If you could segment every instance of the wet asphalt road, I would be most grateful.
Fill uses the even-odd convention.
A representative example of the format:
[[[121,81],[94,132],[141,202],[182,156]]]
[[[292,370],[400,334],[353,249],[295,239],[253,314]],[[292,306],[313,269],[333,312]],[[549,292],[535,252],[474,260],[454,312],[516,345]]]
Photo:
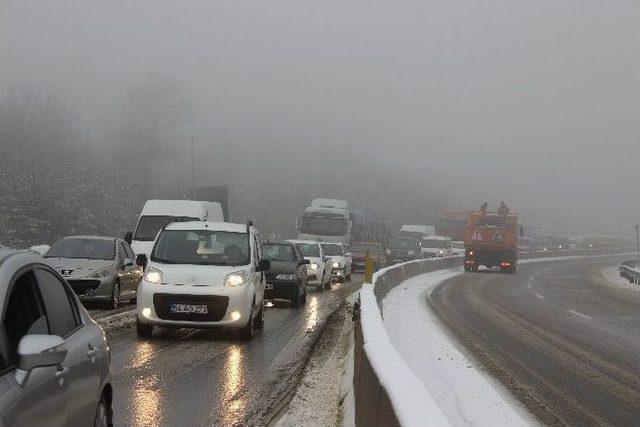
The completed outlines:
[[[640,424],[640,293],[626,289],[607,286],[598,272],[600,268],[614,265],[622,259],[613,257],[520,265],[517,275],[506,275],[490,272],[466,273],[443,283],[432,292],[429,303],[443,321],[484,364],[495,375],[544,423],[577,426],[600,425],[630,426]]]
[[[137,340],[134,329],[127,329],[109,337],[113,360],[114,394],[114,425],[119,426],[235,426],[262,425],[275,415],[275,411],[296,384],[312,348],[330,314],[337,309],[346,296],[360,287],[363,276],[354,276],[352,281],[342,284],[332,284],[332,291],[308,293],[307,304],[299,309],[290,308],[285,301],[267,309],[265,315],[265,328],[249,342],[236,341],[222,333],[210,330],[156,329],[151,340]]]

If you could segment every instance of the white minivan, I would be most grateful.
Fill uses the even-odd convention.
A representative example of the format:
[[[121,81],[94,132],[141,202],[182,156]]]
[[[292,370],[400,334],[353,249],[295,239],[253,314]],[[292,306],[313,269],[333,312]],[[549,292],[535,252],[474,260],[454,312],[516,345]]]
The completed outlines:
[[[157,235],[164,226],[171,222],[180,221],[200,221],[205,220],[217,222],[223,222],[224,218],[221,204],[216,202],[185,200],[148,200],[143,207],[132,238],[131,246],[135,254],[144,254],[149,257]]]
[[[138,262],[146,268],[137,292],[137,333],[139,337],[150,337],[154,326],[197,328],[225,328],[236,329],[244,339],[251,339],[254,329],[262,329],[264,322],[264,294],[266,282],[264,272],[270,270],[270,261],[261,259],[262,250],[257,230],[251,225],[204,221],[191,222],[175,222],[168,225],[160,232],[148,261],[145,255],[138,255]]]

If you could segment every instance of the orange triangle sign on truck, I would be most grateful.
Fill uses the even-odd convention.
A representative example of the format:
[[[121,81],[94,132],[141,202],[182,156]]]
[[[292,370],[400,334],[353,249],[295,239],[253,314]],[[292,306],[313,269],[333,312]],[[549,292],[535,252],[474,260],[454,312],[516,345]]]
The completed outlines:
[[[479,230],[476,230],[472,236],[471,239],[473,241],[482,241],[483,239],[481,234]]]
[[[498,244],[502,244],[504,241],[504,237],[501,231],[497,231],[494,236],[494,242]]]

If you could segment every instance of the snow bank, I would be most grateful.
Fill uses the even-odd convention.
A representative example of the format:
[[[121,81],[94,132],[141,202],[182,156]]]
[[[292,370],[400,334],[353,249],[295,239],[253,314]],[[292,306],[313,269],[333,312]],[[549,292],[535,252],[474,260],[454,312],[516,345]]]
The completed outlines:
[[[409,427],[416,426],[449,426],[449,422],[433,397],[405,362],[389,339],[381,317],[373,290],[373,285],[366,283],[360,291],[361,307],[361,319],[364,342],[364,349],[369,361],[392,403],[396,415],[401,425]]]
[[[619,266],[613,266],[600,271],[603,278],[608,284],[613,286],[631,290],[635,292],[640,292],[640,285],[631,283],[626,279],[620,276]]]
[[[430,292],[441,282],[461,273],[461,267],[427,273],[411,278],[393,289],[383,301],[384,325],[393,345],[421,383],[429,390],[436,404],[452,425],[501,426],[523,426],[536,424],[532,418],[514,397],[488,374],[484,372],[480,363],[466,357],[446,330],[429,308],[427,302]]]

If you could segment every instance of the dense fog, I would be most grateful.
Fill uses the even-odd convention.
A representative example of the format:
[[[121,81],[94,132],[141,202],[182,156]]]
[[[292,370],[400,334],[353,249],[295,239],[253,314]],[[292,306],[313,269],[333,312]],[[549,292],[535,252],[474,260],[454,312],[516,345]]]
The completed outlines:
[[[511,2],[507,1],[261,1],[3,0],[0,7],[0,243],[21,246],[46,242],[68,233],[120,234],[132,228],[143,202],[149,198],[180,197],[191,183],[190,144],[194,140],[197,185],[229,185],[233,220],[253,218],[264,231],[292,237],[295,219],[313,197],[336,197],[376,212],[392,227],[411,222],[433,223],[443,208],[470,209],[504,200],[527,222],[552,225],[565,234],[630,234],[640,211],[635,189],[640,177],[640,127],[640,3],[635,1],[605,2],[592,0]]]

